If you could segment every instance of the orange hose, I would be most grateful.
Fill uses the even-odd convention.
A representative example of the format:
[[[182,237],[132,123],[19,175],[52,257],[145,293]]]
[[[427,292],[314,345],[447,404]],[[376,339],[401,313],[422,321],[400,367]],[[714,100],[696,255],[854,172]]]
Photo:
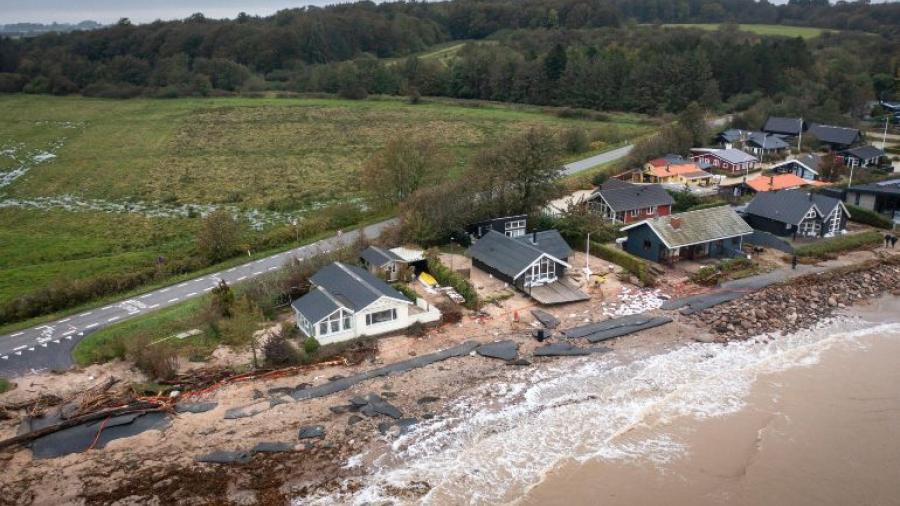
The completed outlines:
[[[87,449],[88,450],[85,451],[94,449],[94,448],[98,441],[100,436],[106,425],[110,419],[110,417],[107,417],[102,423],[98,431],[90,445]]]

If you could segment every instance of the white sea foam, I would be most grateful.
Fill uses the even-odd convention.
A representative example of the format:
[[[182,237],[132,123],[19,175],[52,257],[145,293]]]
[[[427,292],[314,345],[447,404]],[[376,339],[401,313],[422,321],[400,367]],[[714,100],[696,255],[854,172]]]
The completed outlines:
[[[657,354],[636,357],[621,353],[559,361],[509,373],[506,382],[487,384],[450,406],[444,415],[395,440],[390,449],[374,459],[370,474],[348,487],[346,493],[303,499],[302,504],[349,504],[422,502],[428,504],[495,504],[513,501],[539,482],[545,474],[565,459],[642,459],[662,463],[682,454],[685,448],[665,434],[665,423],[676,417],[716,417],[740,410],[758,375],[817,363],[821,353],[836,343],[860,344],[859,337],[880,333],[900,333],[900,324],[875,325],[848,319],[823,323],[819,327],[762,343],[750,341],[726,345],[691,343]],[[653,436],[640,438],[630,432],[634,427],[651,427]],[[418,491],[399,497],[392,495],[395,490]]]

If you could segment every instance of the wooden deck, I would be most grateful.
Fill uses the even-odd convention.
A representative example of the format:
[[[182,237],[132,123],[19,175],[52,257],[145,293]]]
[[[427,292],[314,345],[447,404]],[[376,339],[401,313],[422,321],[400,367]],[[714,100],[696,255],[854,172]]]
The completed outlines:
[[[563,279],[549,284],[530,288],[529,295],[541,304],[548,305],[560,304],[588,300],[590,297],[568,281]]]

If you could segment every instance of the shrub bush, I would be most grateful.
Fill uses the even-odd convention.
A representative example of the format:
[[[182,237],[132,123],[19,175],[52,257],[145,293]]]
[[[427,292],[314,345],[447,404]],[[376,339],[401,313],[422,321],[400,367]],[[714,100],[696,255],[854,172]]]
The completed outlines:
[[[575,127],[563,131],[560,135],[560,140],[564,150],[568,153],[573,154],[583,153],[588,150],[590,146],[590,142],[586,133],[583,129]]]
[[[883,233],[871,230],[862,233],[845,235],[827,239],[823,239],[796,248],[795,253],[798,257],[817,258],[824,258],[837,253],[863,248],[869,246],[876,246],[883,242]]]
[[[310,336],[305,340],[303,346],[304,346],[304,350],[309,356],[315,353],[320,349],[320,344],[316,338]]]
[[[447,302],[443,302],[436,305],[437,309],[442,313],[442,322],[450,324],[459,323],[462,319],[462,313],[457,305]]]
[[[146,374],[153,381],[170,380],[176,375],[178,367],[178,358],[176,352],[171,346],[164,342],[153,343],[149,337],[143,336],[127,342],[125,356],[140,370]]]
[[[617,248],[598,243],[592,241],[591,246],[591,252],[598,257],[616,264],[620,266],[633,275],[645,286],[655,286],[657,282],[656,276],[651,270],[649,263],[622,250]]]
[[[286,338],[282,333],[277,333],[269,338],[262,348],[266,367],[274,368],[287,367],[299,364],[301,361],[301,356],[299,352]]]
[[[756,272],[756,265],[749,259],[739,257],[724,260],[714,265],[707,266],[703,267],[691,276],[691,280],[696,283],[707,286],[714,286],[726,279],[736,279],[748,276]]]
[[[850,213],[850,220],[855,222],[864,224],[883,229],[892,229],[892,222],[885,217],[875,212],[859,207],[851,205],[846,205],[847,208]]]
[[[457,292],[465,298],[464,306],[470,309],[477,309],[479,302],[477,292],[467,279],[452,270],[441,262],[435,250],[429,250],[426,255],[427,259],[428,271],[441,285],[453,287]]]

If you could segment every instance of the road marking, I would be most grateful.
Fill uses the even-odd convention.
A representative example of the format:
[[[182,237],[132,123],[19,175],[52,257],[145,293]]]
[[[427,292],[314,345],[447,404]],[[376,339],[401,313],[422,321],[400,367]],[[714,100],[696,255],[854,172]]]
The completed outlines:
[[[100,309],[102,310],[107,310],[113,307],[112,305],[108,305],[110,306],[106,306],[102,308]]]
[[[168,301],[170,303],[178,301],[179,299],[180,298],[176,297],[171,299]]]
[[[28,351],[34,351],[35,349],[34,347],[30,347],[29,346]]]
[[[40,343],[40,344],[42,347],[47,348],[48,344],[47,346],[47,343]]]
[[[234,267],[229,269],[225,272],[232,272],[236,270],[236,267]]]
[[[176,286],[179,287],[183,287],[187,285],[189,283],[185,282],[183,283],[182,283]]]
[[[71,340],[72,338],[72,336],[66,336],[65,339],[67,340]]]
[[[155,304],[150,306],[149,305],[149,309],[154,309],[160,306],[158,305],[160,304]]]
[[[197,295],[197,292],[191,292],[186,295],[186,297],[192,297]]]
[[[21,351],[17,351],[16,353],[15,351],[15,355],[21,356],[22,354],[22,352]]]
[[[51,341],[56,344],[60,344],[60,340],[56,339],[56,340]]]
[[[92,314],[92,312],[86,312],[81,314],[80,313],[79,317],[83,317],[88,316]]]
[[[77,333],[77,329],[72,329],[74,330],[67,331],[67,332],[62,335],[64,336],[74,334],[76,331]]]
[[[13,351],[18,351],[27,348],[27,345],[22,345],[13,349]]]
[[[263,271],[257,271],[252,274],[255,276],[257,276],[263,274]]]
[[[241,281],[247,278],[247,276],[242,276],[237,279],[237,281]]]
[[[67,318],[62,320],[59,320],[58,324],[59,323],[65,323],[71,320],[71,318]]]
[[[207,292],[213,290],[214,287],[208,287],[203,289],[203,292]]]
[[[138,298],[147,298],[153,295],[151,294],[153,293],[150,293],[143,295]]]
[[[88,325],[84,328],[88,329],[93,328],[99,325],[98,323],[93,323]]]
[[[24,332],[19,332],[12,334],[11,337],[16,337],[24,334]]]
[[[118,320],[122,317],[116,316],[110,318],[106,321],[110,322],[113,322]]]
[[[277,266],[273,266],[268,268],[269,271],[277,270],[278,268]]]
[[[8,360],[9,357],[5,355],[1,357],[0,358],[2,358],[4,360]]]

